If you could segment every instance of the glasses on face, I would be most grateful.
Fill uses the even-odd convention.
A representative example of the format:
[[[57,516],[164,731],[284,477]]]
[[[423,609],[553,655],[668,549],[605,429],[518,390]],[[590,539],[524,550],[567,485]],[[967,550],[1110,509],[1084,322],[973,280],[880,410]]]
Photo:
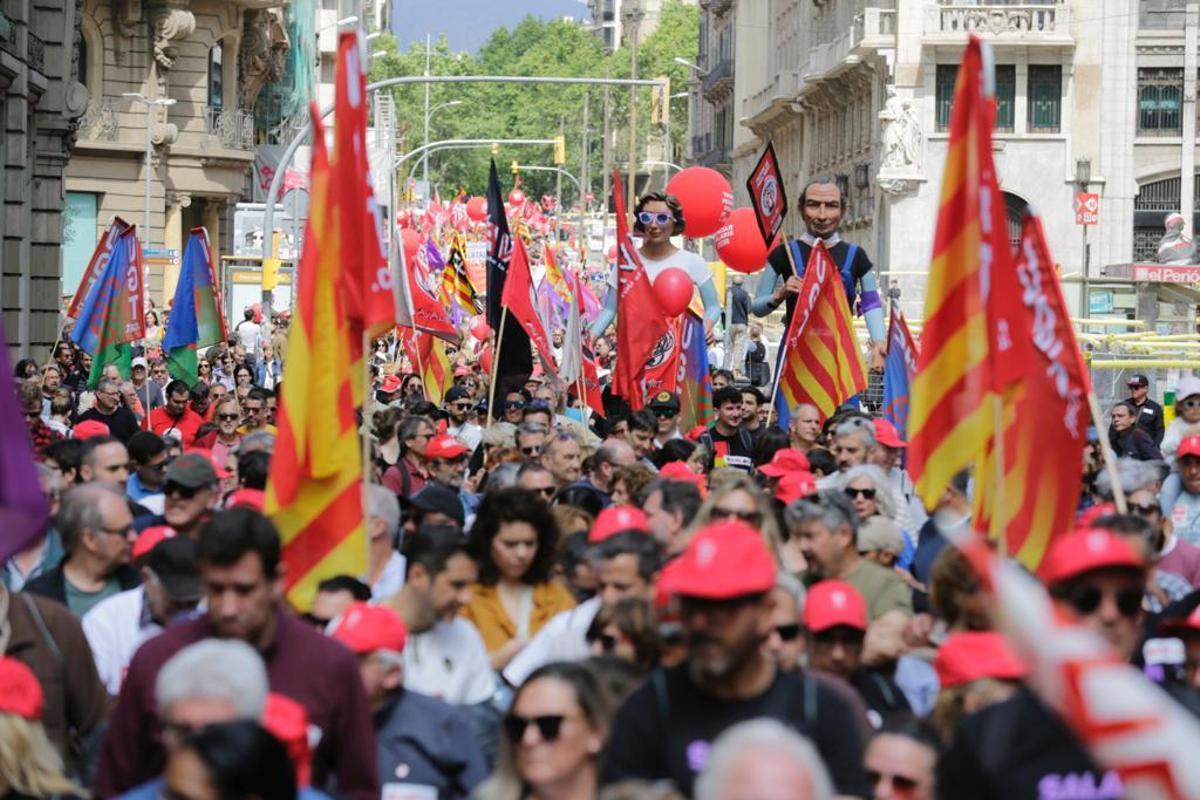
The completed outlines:
[[[801,628],[800,624],[786,624],[776,626],[775,629],[781,640],[787,642],[796,640],[800,636]]]
[[[146,464],[143,468],[159,473],[164,473],[170,463],[167,459],[157,464]]]
[[[517,743],[522,740],[527,729],[531,724],[536,725],[541,740],[548,743],[557,740],[561,732],[562,725],[566,718],[565,715],[544,715],[533,717],[524,717],[513,713],[504,718],[504,727],[507,735],[512,742]]]
[[[601,651],[607,655],[611,655],[615,652],[618,642],[618,637],[608,634],[599,634],[588,638],[588,644],[599,644]]]
[[[1106,595],[1113,597],[1119,613],[1123,616],[1132,618],[1142,609],[1143,593],[1140,588],[1132,587],[1114,591],[1105,591],[1095,585],[1083,584],[1075,587],[1069,591],[1065,598],[1069,605],[1081,616],[1091,615],[1099,609]]]
[[[890,781],[894,795],[903,798],[911,795],[916,791],[918,783],[915,779],[895,774],[886,774],[875,771],[869,770],[865,772],[873,788],[877,787],[885,780]]]
[[[639,222],[643,225],[649,225],[653,223],[663,226],[673,221],[674,218],[672,214],[663,212],[650,212],[642,211],[637,214]]]
[[[735,518],[756,527],[761,523],[762,516],[760,512],[756,511],[748,511],[724,508],[718,506],[713,508],[710,513],[711,520],[726,520]]]
[[[540,454],[541,449],[540,446],[522,446],[519,451],[524,455],[530,457]]]
[[[1190,397],[1180,402],[1180,404],[1183,408],[1192,409],[1200,407],[1200,397]]]
[[[658,419],[668,419],[673,418],[679,413],[671,409],[658,409],[653,412]]]
[[[449,408],[455,411],[464,412],[469,411],[471,407],[471,403],[467,402],[465,403],[453,403],[449,405]]]
[[[239,415],[236,413],[231,413],[227,414],[218,414],[216,418],[220,421],[236,421],[239,419]]]
[[[556,486],[546,486],[544,487],[534,488],[529,491],[539,494],[544,498],[548,499],[554,496],[557,490]]]
[[[101,530],[106,534],[114,536],[119,536],[126,539],[134,530],[132,524],[131,524],[124,527],[116,529],[112,529],[105,527],[101,527]]]
[[[257,415],[263,412],[263,406],[254,406],[244,405],[243,407],[247,415]]]
[[[521,400],[506,400],[503,407],[507,410],[513,410],[524,409],[526,405],[525,401]]]
[[[168,497],[177,495],[183,499],[192,499],[201,490],[197,487],[187,487],[174,482],[167,482],[164,486],[163,491],[164,495]]]
[[[876,489],[872,488],[860,488],[846,487],[843,492],[852,500],[859,497],[869,500],[874,500],[876,496]]]

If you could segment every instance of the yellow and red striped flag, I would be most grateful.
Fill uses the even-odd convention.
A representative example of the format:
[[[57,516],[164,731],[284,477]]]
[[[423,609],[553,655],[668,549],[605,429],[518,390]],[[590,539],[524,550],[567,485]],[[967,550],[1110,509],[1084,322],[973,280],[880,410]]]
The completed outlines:
[[[446,344],[443,340],[428,333],[417,333],[417,347],[420,352],[421,379],[424,389],[425,399],[439,406],[443,403],[445,394],[453,383],[453,370],[445,350]]]
[[[992,157],[991,135],[995,98],[989,51],[977,37],[971,37],[963,55],[954,93],[947,155],[925,305],[925,319],[909,417],[909,471],[927,508],[938,502],[953,475],[981,458],[993,428],[992,391],[998,388],[988,317],[988,284],[998,276],[1011,276],[1012,264],[1002,196],[999,190]]]
[[[362,468],[352,386],[358,376],[352,372],[350,341],[344,336],[330,334],[348,328],[339,219],[320,112],[314,103],[311,107],[313,130],[310,210],[298,278],[295,314],[277,419],[278,433],[266,490],[265,513],[274,519],[282,539],[289,601],[300,610],[310,606],[318,581],[336,574],[360,575],[366,571],[366,544],[361,497]]]
[[[471,315],[478,315],[480,310],[475,288],[471,281],[467,268],[465,243],[461,234],[456,234],[452,241],[448,264],[452,265],[455,271],[455,281],[457,302],[464,312]]]
[[[544,246],[545,280],[549,281],[551,287],[564,302],[571,302],[572,298],[564,273],[557,263],[555,254],[548,242]]]
[[[822,242],[818,242],[813,249],[803,277],[803,285],[784,341],[786,349],[778,379],[779,397],[776,402],[790,409],[802,403],[813,403],[820,411],[822,418],[830,417],[842,403],[867,387],[866,368],[859,344],[853,330],[850,308],[838,270]]]

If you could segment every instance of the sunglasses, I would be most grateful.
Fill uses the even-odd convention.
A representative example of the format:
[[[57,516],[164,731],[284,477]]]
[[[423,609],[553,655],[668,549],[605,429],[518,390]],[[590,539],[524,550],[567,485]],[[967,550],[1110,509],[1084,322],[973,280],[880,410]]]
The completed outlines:
[[[665,225],[673,221],[675,217],[671,214],[661,212],[655,213],[643,211],[638,213],[637,217],[639,222],[644,225],[648,225],[652,223],[656,223],[661,226]]]
[[[1128,588],[1114,592],[1105,592],[1096,586],[1084,584],[1075,587],[1068,592],[1065,598],[1068,603],[1079,615],[1084,616],[1090,615],[1098,610],[1106,594],[1111,594],[1114,598],[1119,613],[1123,616],[1132,618],[1142,609],[1143,591],[1139,588]]]
[[[519,449],[523,455],[530,456],[539,455],[541,448],[537,446],[524,446]]]
[[[794,641],[800,636],[801,628],[800,624],[786,624],[776,626],[775,630],[782,641],[787,642]]]
[[[610,634],[599,634],[588,639],[589,644],[599,643],[601,649],[604,654],[609,655],[614,654],[618,642],[618,638]]]
[[[1200,398],[1190,397],[1180,402],[1180,405],[1185,408],[1191,409],[1195,408],[1200,407]]]
[[[164,485],[163,492],[165,496],[177,495],[184,499],[192,499],[200,491],[200,487],[186,487],[174,482],[169,481]]]
[[[469,403],[453,403],[448,407],[456,411],[469,411],[473,404]]]
[[[566,718],[565,715],[545,715],[534,717],[527,717],[511,714],[504,718],[504,727],[507,735],[512,742],[517,743],[523,739],[526,731],[530,724],[536,725],[541,740],[548,743],[557,740],[561,732],[562,725]]]
[[[542,487],[529,490],[539,494],[545,498],[552,498],[558,489],[552,485],[547,487]]]
[[[523,401],[504,401],[504,409],[524,409],[527,404]]]
[[[678,412],[671,409],[658,409],[653,412],[657,418],[661,419],[677,417]]]
[[[239,415],[236,413],[231,414],[218,414],[216,418],[220,421],[236,421],[239,419]]]
[[[761,523],[762,515],[756,511],[744,511],[717,507],[711,508],[710,519],[717,520],[738,519],[751,525],[756,526]]]
[[[876,489],[872,488],[854,488],[848,487],[844,489],[845,495],[850,498],[853,499],[860,497],[870,500],[874,500],[876,496]]]
[[[1151,503],[1143,505],[1128,503],[1128,508],[1130,512],[1142,516],[1150,516],[1160,514],[1161,510],[1157,504]]]
[[[874,771],[868,770],[866,774],[873,788],[876,787],[886,779],[890,782],[895,794],[900,797],[909,796],[917,789],[918,783],[916,780],[904,776],[892,774],[885,774]]]

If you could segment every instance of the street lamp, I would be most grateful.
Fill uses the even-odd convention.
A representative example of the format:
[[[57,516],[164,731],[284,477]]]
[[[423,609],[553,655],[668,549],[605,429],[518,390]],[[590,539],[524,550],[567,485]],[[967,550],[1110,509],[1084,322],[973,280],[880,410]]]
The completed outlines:
[[[674,57],[674,62],[693,70],[702,76],[706,76],[709,74],[709,70],[703,68],[681,57]]]
[[[151,191],[152,169],[152,108],[157,107],[170,107],[176,103],[176,99],[163,97],[151,99],[139,92],[124,92],[122,96],[133,101],[146,104],[145,142],[145,177],[144,200],[144,247],[149,246],[151,231]]]
[[[426,102],[424,118],[424,140],[423,144],[427,149],[429,143],[430,129],[430,122],[433,114],[442,109],[463,104],[463,100],[454,100],[439,104],[430,108],[428,104],[428,91],[429,85],[426,83]],[[426,199],[428,201],[430,194],[428,180],[428,149],[423,153],[422,164],[422,177],[425,185]]]
[[[1087,237],[1088,228],[1087,224],[1081,224],[1082,234],[1081,261],[1082,269],[1081,292],[1082,290],[1080,315],[1084,318],[1090,317],[1089,255],[1088,236]],[[1087,158],[1077,158],[1076,163],[1075,178],[1081,193],[1087,193],[1091,182],[1091,160]]]
[[[344,18],[340,19],[333,23],[317,29],[315,33],[319,34],[323,31],[332,28],[345,26],[354,24],[359,22],[359,17],[352,15]]]

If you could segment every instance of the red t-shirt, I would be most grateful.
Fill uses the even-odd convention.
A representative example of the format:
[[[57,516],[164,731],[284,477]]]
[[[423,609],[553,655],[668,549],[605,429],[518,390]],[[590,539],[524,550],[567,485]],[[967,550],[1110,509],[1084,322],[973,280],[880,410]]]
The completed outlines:
[[[165,406],[152,411],[149,418],[151,431],[160,435],[170,435],[179,437],[185,448],[190,447],[193,443],[197,433],[203,422],[200,416],[187,407],[181,417],[175,418],[169,415]]]

